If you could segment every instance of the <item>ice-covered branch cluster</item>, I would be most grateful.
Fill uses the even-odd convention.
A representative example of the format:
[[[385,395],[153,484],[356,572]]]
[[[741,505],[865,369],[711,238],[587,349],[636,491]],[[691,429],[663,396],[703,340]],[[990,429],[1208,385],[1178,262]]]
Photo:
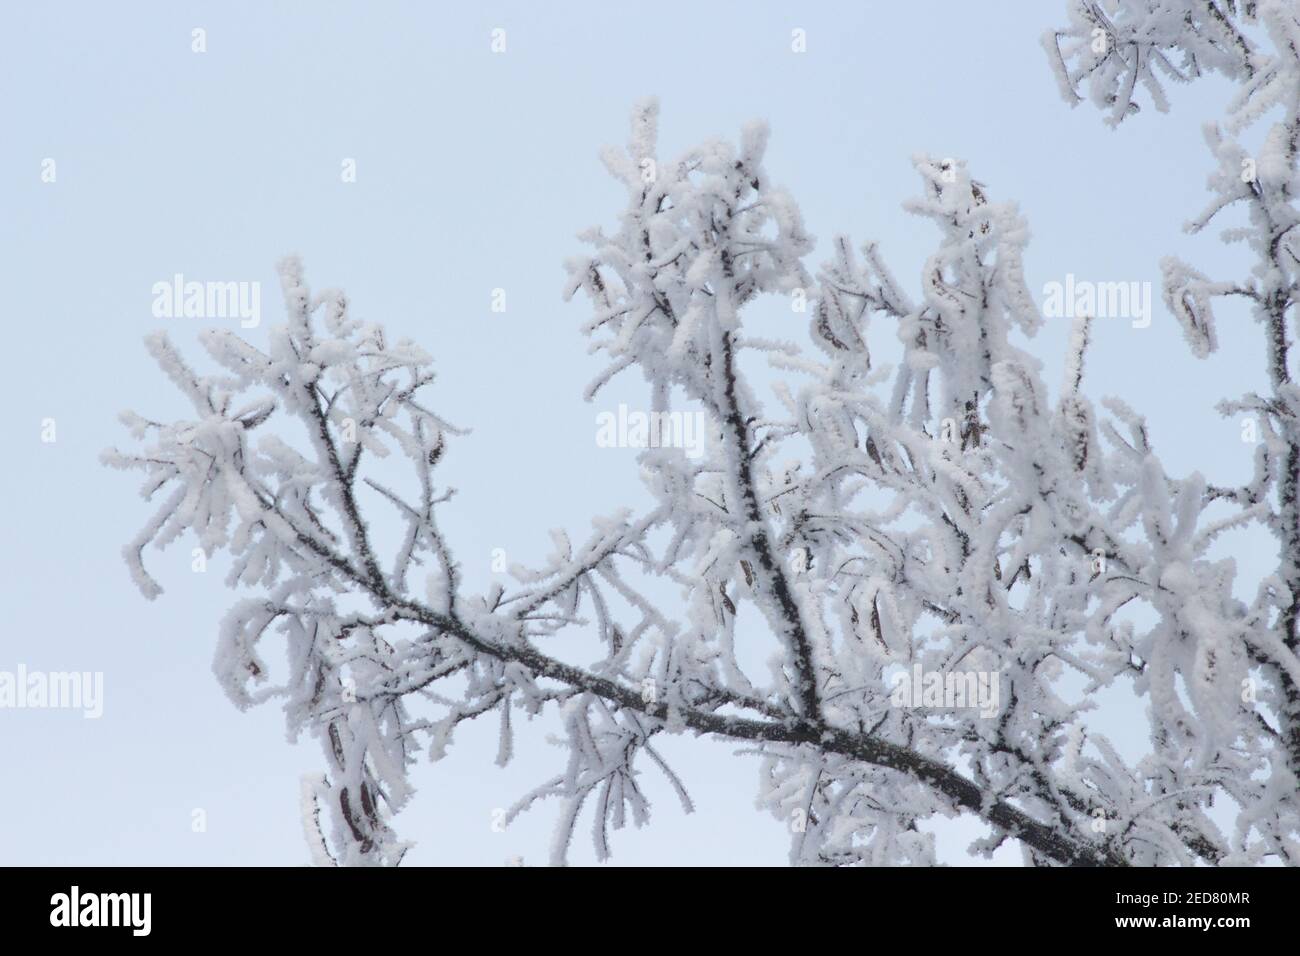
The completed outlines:
[[[646,474],[676,532],[657,567],[689,567],[694,611],[686,630],[715,660],[692,679],[715,699],[756,698],[838,731],[891,742],[970,777],[984,801],[1003,800],[1087,849],[1062,853],[1023,840],[1034,861],[1090,854],[1099,859],[1163,864],[1275,851],[1292,821],[1260,822],[1234,845],[1206,814],[1216,791],[1260,807],[1269,787],[1248,782],[1268,763],[1260,748],[1239,745],[1259,736],[1258,713],[1240,695],[1251,672],[1229,568],[1207,559],[1207,547],[1230,522],[1201,529],[1195,522],[1208,491],[1199,475],[1179,482],[1164,474],[1140,417],[1116,400],[1104,422],[1080,389],[1088,322],[1076,324],[1061,395],[1052,402],[1037,360],[1011,343],[1013,330],[1032,335],[1041,321],[1021,274],[1026,228],[1012,204],[994,202],[961,164],[918,158],[923,194],[907,207],[939,228],[940,247],[921,269],[921,297],[913,303],[870,243],[858,255],[844,238],[817,277],[810,331],[820,360],[787,345],[745,338],[735,311],[759,292],[801,295],[808,280],[798,261],[809,244],[790,199],[767,183],[748,130],[738,154],[709,145],[670,165],[652,155],[649,108],[641,111],[627,157],[607,161],[629,187],[631,201],[617,235],[589,234],[597,255],[570,264],[574,280],[596,303],[590,330],[617,370],[639,367],[661,404],[673,388],[705,407],[720,436],[710,457],[698,465],[663,455]],[[925,774],[801,744],[764,745],[764,801],[779,817],[799,819],[792,856],[798,862],[928,862],[934,851],[919,822],[966,806]],[[1097,695],[1112,689],[1151,698],[1160,745],[1141,763],[1131,763],[1086,721]],[[890,684],[916,673],[990,675],[1002,698],[997,711],[897,707]],[[741,600],[757,605],[784,653],[768,684],[744,670],[735,650],[759,640],[734,612]],[[764,412],[736,372],[736,354],[763,351],[792,378],[777,387],[781,415]],[[874,369],[867,341],[874,317],[892,323],[904,349],[897,370]]]
[[[420,750],[440,757],[460,723],[487,716],[500,722],[499,763],[511,759],[517,718],[554,710],[568,759],[509,813],[551,798],[561,806],[552,859],[562,863],[582,812],[590,813],[597,856],[609,854],[609,830],[649,818],[642,769],[662,771],[688,810],[692,798],[654,745],[662,734],[706,734],[739,744],[760,760],[759,802],[790,827],[793,863],[933,863],[933,818],[973,813],[989,828],[976,853],[1016,840],[1031,864],[1221,864],[1296,859],[1300,756],[1297,394],[1287,362],[1297,261],[1291,247],[1297,103],[1296,26],[1288,4],[1260,5],[1277,53],[1262,53],[1220,4],[1074,4],[1071,28],[1052,38],[1068,90],[1090,77],[1094,99],[1124,116],[1138,80],[1159,96],[1152,65],[1181,78],[1214,68],[1248,85],[1235,110],[1238,126],[1280,102],[1287,111],[1249,181],[1238,174],[1243,151],[1215,129],[1217,209],[1246,202],[1260,268],[1245,282],[1213,282],[1185,264],[1166,261],[1167,301],[1200,356],[1215,348],[1214,298],[1244,296],[1267,332],[1271,391],[1224,407],[1259,414],[1264,433],[1252,482],[1238,489],[1165,473],[1143,418],[1116,398],[1100,413],[1083,389],[1089,321],[1075,322],[1060,387],[1049,390],[1040,361],[1017,345],[1043,322],[1023,279],[1026,222],[956,161],[915,158],[921,194],[906,207],[936,229],[938,242],[911,291],[894,277],[877,246],[836,238],[819,269],[804,265],[813,245],[796,205],[763,168],[767,129],[747,126],[737,146],[710,141],[672,161],[657,154],[657,106],[637,106],[628,147],[603,158],[628,195],[616,227],[585,232],[589,253],[568,261],[568,292],[592,303],[585,331],[607,363],[587,397],[624,371],[640,373],[654,411],[697,409],[709,426],[705,453],[648,447],[639,458],[651,505],[596,520],[583,541],[553,530],[554,552],[542,568],[511,568],[516,585],[472,595],[434,515],[453,493],[434,479],[452,427],[427,407],[428,357],[351,318],[341,293],[311,294],[296,260],[281,267],[288,318],[265,353],[227,332],[203,338],[219,374],[196,374],[161,335],[148,341],[155,359],[195,407],[193,417],[167,424],[127,415],[139,449],[106,454],[112,464],[141,470],[159,509],[125,554],[146,595],[160,593],[140,555],[192,531],[205,554],[225,548],[233,558],[228,584],[244,593],[222,626],[215,670],[240,707],[280,696],[291,727],[321,740],[327,771],[304,795],[304,815],[318,862],[397,863],[405,850],[390,822],[412,793],[407,771]],[[1249,604],[1234,597],[1235,564],[1211,553],[1223,532],[1254,523],[1277,535],[1283,560]],[[1149,715],[1150,745],[1135,758],[1094,726],[1100,697]],[[745,320],[764,300],[808,323],[809,346],[748,335]],[[764,362],[775,387],[751,385]],[[1109,54],[1085,44],[1102,28]]]
[[[1163,259],[1164,297],[1196,357],[1205,358],[1219,347],[1215,300],[1245,302],[1262,332],[1263,372],[1270,389],[1219,403],[1222,415],[1245,419],[1259,434],[1251,480],[1241,487],[1208,486],[1198,474],[1168,489],[1170,503],[1162,505],[1160,489],[1153,488],[1140,518],[1151,542],[1168,555],[1153,603],[1162,617],[1154,636],[1161,644],[1193,650],[1180,669],[1149,668],[1154,765],[1167,780],[1187,788],[1187,766],[1203,767],[1211,750],[1234,755],[1221,768],[1235,775],[1199,776],[1191,782],[1208,794],[1221,787],[1238,810],[1235,832],[1226,844],[1235,859],[1252,861],[1268,854],[1296,864],[1300,746],[1300,396],[1292,347],[1300,330],[1295,307],[1300,290],[1296,238],[1297,142],[1300,137],[1300,9],[1293,0],[1148,2],[1125,0],[1105,5],[1079,1],[1071,7],[1070,45],[1060,69],[1070,102],[1076,81],[1091,75],[1094,102],[1112,108],[1112,121],[1133,110],[1133,80],[1147,81],[1158,107],[1166,106],[1149,70],[1152,62],[1168,70],[1167,56],[1179,56],[1185,68],[1170,74],[1181,80],[1215,69],[1239,84],[1223,124],[1207,123],[1204,134],[1217,165],[1209,180],[1212,201],[1186,228],[1196,233],[1234,208],[1245,209],[1246,225],[1224,229],[1224,241],[1244,243],[1256,257],[1249,277],[1216,281],[1174,257]],[[1231,598],[1236,566],[1229,558],[1212,563],[1203,557],[1205,547],[1230,528],[1262,527],[1277,541],[1278,568],[1261,580],[1249,604]],[[1090,48],[1087,34],[1099,25],[1112,41]],[[1241,688],[1241,705],[1234,705],[1228,692],[1233,681]],[[1188,720],[1187,698],[1201,721]],[[1254,128],[1254,150],[1244,141]]]
[[[229,332],[208,332],[202,342],[224,373],[202,377],[190,369],[162,333],[149,338],[148,347],[162,370],[193,404],[195,417],[166,425],[129,414],[123,420],[145,447],[135,453],[107,452],[108,463],[146,472],[144,495],[163,498],[156,514],[124,552],[138,586],[151,599],[162,591],[143,566],[142,551],[150,542],[161,548],[190,530],[206,556],[225,547],[234,558],[227,584],[258,593],[236,603],[223,623],[214,668],[227,693],[241,708],[281,695],[292,734],[306,727],[322,741],[330,773],[317,789],[336,820],[334,839],[341,862],[396,861],[403,851],[384,822],[384,807],[399,808],[410,793],[404,779],[412,732],[403,701],[439,672],[467,664],[394,634],[411,564],[427,564],[434,605],[445,612],[455,573],[433,519],[437,496],[432,474],[451,428],[421,404],[420,390],[431,380],[426,354],[410,343],[387,344],[382,330],[350,319],[345,296],[335,291],[312,297],[297,260],[285,260],[280,269],[289,323],[276,329],[265,354]],[[382,568],[358,499],[363,483],[395,505],[407,529],[388,571]],[[386,458],[395,452],[410,460],[418,479],[410,501],[362,474],[365,458]],[[272,682],[261,648],[271,631],[283,635],[287,663],[282,682]],[[297,432],[275,433],[267,421],[273,417],[297,420]]]
[[[1137,100],[1140,83],[1156,108],[1163,112],[1169,109],[1164,82],[1185,83],[1211,72],[1235,79],[1255,77],[1260,66],[1244,28],[1256,18],[1257,8],[1271,5],[1268,0],[1068,0],[1069,26],[1044,34],[1043,41],[1063,96],[1072,106],[1084,101],[1079,89],[1086,84],[1088,100],[1107,111],[1107,122],[1114,126],[1140,110]]]

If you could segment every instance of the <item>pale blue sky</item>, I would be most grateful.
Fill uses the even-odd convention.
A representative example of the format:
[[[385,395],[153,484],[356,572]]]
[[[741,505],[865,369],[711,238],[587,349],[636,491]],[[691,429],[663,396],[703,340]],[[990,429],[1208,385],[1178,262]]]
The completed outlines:
[[[633,452],[596,448],[593,408],[579,394],[597,368],[578,332],[585,306],[561,302],[562,258],[580,252],[576,232],[614,219],[622,196],[596,158],[602,145],[624,143],[630,105],[649,93],[661,97],[663,155],[764,117],[773,127],[767,170],[796,195],[822,258],[835,233],[880,240],[887,261],[912,292],[935,233],[899,208],[919,187],[908,158],[916,151],[964,158],[995,198],[1016,198],[1034,233],[1025,264],[1033,291],[1069,272],[1087,279],[1159,281],[1159,257],[1177,253],[1217,277],[1245,271],[1214,237],[1186,238],[1179,227],[1201,207],[1210,160],[1199,127],[1220,112],[1227,93],[1214,81],[1175,91],[1172,115],[1144,114],[1112,133],[1094,110],[1061,103],[1037,38],[1064,19],[1060,2],[708,3],[673,1],[653,4],[70,3],[8,4],[1,15],[0,259],[4,262],[6,371],[0,376],[5,610],[0,666],[104,671],[106,705],[99,722],[72,713],[0,711],[8,784],[0,795],[0,864],[299,864],[307,859],[297,820],[299,774],[319,769],[315,744],[287,745],[275,706],[239,714],[209,672],[217,620],[231,600],[218,560],[205,576],[190,573],[188,544],[151,560],[168,593],[151,605],[133,588],[118,552],[148,515],[134,479],[98,466],[99,449],[127,438],[114,417],[124,407],[164,417],[185,411],[143,351],[142,336],[163,324],[192,352],[199,321],[153,319],[151,285],[178,272],[197,279],[262,281],[264,318],[252,341],[281,318],[273,263],[285,252],[301,253],[312,285],[345,287],[358,314],[420,341],[438,361],[437,409],[474,433],[453,445],[445,476],[462,490],[442,519],[474,586],[487,582],[492,548],[526,562],[548,553],[547,527],[584,531],[591,515],[640,501]],[[1221,353],[1205,364],[1193,360],[1158,296],[1154,326],[1100,325],[1086,380],[1092,395],[1120,393],[1148,415],[1171,472],[1206,467],[1218,482],[1242,478],[1249,452],[1213,403],[1260,384],[1258,329],[1225,317]],[[560,753],[531,732],[508,771],[493,766],[495,725],[463,734],[449,759],[417,770],[418,796],[397,827],[419,844],[411,863],[500,864],[513,855],[543,863],[554,813],[544,806],[497,834],[490,815],[559,768]],[[753,810],[757,765],[723,745],[684,739],[669,745],[700,809],[687,818],[660,784],[653,827],[614,835],[617,863],[783,863],[787,847],[783,825]],[[1056,321],[1032,345],[1056,383],[1068,322]],[[632,381],[611,391],[599,407],[643,400]],[[40,443],[40,421],[57,419],[58,442]],[[1128,713],[1114,732],[1141,734],[1140,714]],[[490,53],[490,31],[506,29],[507,53]],[[357,160],[358,182],[340,183],[342,159]],[[807,31],[807,53],[790,52],[791,29]],[[494,287],[507,290],[507,313],[489,311]],[[207,811],[207,833],[191,833],[191,809]],[[42,159],[57,161],[57,183],[40,182]],[[191,52],[193,28],[207,29],[207,53]],[[584,826],[573,860],[593,859]],[[803,318],[789,318],[788,338],[803,339]]]

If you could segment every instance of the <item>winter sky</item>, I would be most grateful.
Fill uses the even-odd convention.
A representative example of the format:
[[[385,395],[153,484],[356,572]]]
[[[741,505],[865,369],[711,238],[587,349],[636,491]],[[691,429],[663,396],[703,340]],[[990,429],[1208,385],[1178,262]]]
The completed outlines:
[[[97,721],[63,710],[0,711],[9,782],[0,795],[0,862],[15,864],[300,864],[308,859],[298,821],[299,776],[320,770],[314,743],[288,744],[276,705],[238,713],[210,674],[216,624],[231,600],[221,559],[195,575],[187,547],[150,558],[167,593],[151,604],[132,586],[119,552],[148,515],[134,478],[99,466],[100,449],[125,440],[119,410],[180,415],[181,400],[144,353],[142,336],[162,326],[192,352],[201,321],[153,317],[151,287],[172,277],[262,282],[262,324],[246,333],[257,344],[282,316],[273,264],[284,253],[301,253],[311,284],[346,288],[355,313],[419,341],[436,359],[438,412],[474,432],[452,444],[444,476],[460,493],[441,519],[474,588],[490,581],[493,548],[526,563],[549,552],[548,527],[588,530],[590,516],[643,501],[632,451],[596,446],[595,413],[642,397],[632,379],[587,405],[581,389],[599,368],[579,332],[587,307],[561,302],[562,260],[581,251],[576,232],[614,219],[623,197],[596,157],[601,146],[625,142],[630,106],[648,93],[659,96],[664,156],[764,117],[773,129],[766,167],[798,199],[821,261],[836,233],[880,241],[885,260],[911,291],[937,235],[900,207],[919,190],[911,154],[963,158],[993,197],[1017,199],[1033,233],[1025,264],[1031,291],[1065,278],[1151,282],[1156,290],[1152,327],[1099,322],[1085,382],[1091,396],[1119,394],[1146,415],[1170,473],[1204,469],[1217,481],[1242,480],[1250,462],[1236,422],[1219,418],[1214,403],[1259,384],[1257,329],[1225,312],[1219,354],[1198,363],[1159,298],[1159,258],[1174,254],[1228,276],[1245,268],[1212,234],[1188,238],[1180,226],[1203,206],[1210,160],[1199,130],[1221,112],[1229,91],[1215,79],[1173,90],[1174,109],[1109,130],[1092,108],[1061,102],[1038,38],[1065,20],[1060,2],[762,3],[666,2],[645,6],[567,1],[563,4],[55,3],[5,5],[1,18],[0,258],[5,264],[5,373],[0,376],[5,607],[0,667],[104,672],[104,713]],[[493,815],[558,768],[544,723],[527,730],[509,769],[494,766],[495,724],[462,730],[448,758],[416,769],[417,798],[399,820],[402,834],[418,841],[409,863],[492,865],[545,860],[554,808],[539,806],[499,833]],[[615,864],[783,864],[789,844],[781,822],[752,809],[758,763],[726,745],[682,738],[664,746],[698,805],[688,817],[659,781],[653,826],[614,835]],[[1031,346],[1055,384],[1070,321],[1052,320]],[[1141,712],[1108,714],[1108,733],[1145,737]],[[784,315],[786,338],[803,339],[805,319]],[[572,861],[591,862],[590,841],[578,836]],[[493,289],[506,290],[506,312],[490,310]],[[793,29],[806,31],[807,52],[791,51]],[[505,30],[506,52],[491,51],[492,30]],[[206,53],[191,50],[194,29],[206,30]],[[43,420],[55,420],[57,440],[41,441]],[[356,182],[340,181],[346,159],[355,160]],[[57,180],[42,182],[44,160],[56,161]]]

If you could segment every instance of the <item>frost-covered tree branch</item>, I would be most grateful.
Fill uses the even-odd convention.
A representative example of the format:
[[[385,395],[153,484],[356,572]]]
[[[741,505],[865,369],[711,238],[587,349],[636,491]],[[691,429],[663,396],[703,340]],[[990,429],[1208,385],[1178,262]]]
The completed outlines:
[[[1107,122],[1114,126],[1139,111],[1138,86],[1142,86],[1159,112],[1168,110],[1169,104],[1162,81],[1184,83],[1208,73],[1220,73],[1234,80],[1256,78],[1261,68],[1245,27],[1255,19],[1258,8],[1268,3],[1246,0],[1068,0],[1069,25],[1063,30],[1047,32],[1042,38],[1063,96],[1072,106],[1084,101],[1079,89],[1086,84],[1088,99],[1108,112]]]
[[[1253,181],[1238,177],[1241,150],[1215,129],[1209,137],[1221,164],[1215,207],[1247,203],[1261,265],[1247,282],[1213,282],[1184,264],[1166,260],[1166,298],[1200,356],[1215,347],[1212,299],[1230,295],[1250,302],[1266,333],[1271,394],[1224,405],[1258,414],[1266,433],[1251,484],[1235,489],[1165,473],[1143,418],[1117,398],[1097,409],[1083,390],[1089,321],[1076,321],[1054,400],[1041,362],[1019,345],[1043,324],[1021,269],[1028,232],[1020,213],[956,162],[915,158],[921,193],[906,206],[938,234],[913,291],[895,279],[878,246],[837,237],[819,268],[804,265],[814,245],[793,199],[765,171],[766,128],[747,126],[737,146],[710,141],[673,160],[658,155],[655,103],[637,106],[628,147],[603,156],[628,197],[616,227],[585,232],[589,252],[568,262],[567,296],[583,295],[593,310],[584,330],[607,363],[586,396],[628,370],[641,374],[652,410],[698,409],[712,438],[701,458],[665,446],[640,453],[649,506],[596,519],[582,541],[556,529],[552,557],[540,568],[511,568],[516,586],[471,594],[437,516],[452,497],[437,468],[457,430],[429,408],[430,357],[352,318],[341,292],[311,293],[296,259],[280,265],[288,317],[265,352],[224,331],[202,338],[217,373],[195,372],[161,334],[147,342],[155,360],[193,405],[192,417],[168,423],[124,415],[139,447],[105,454],[111,464],[141,471],[157,513],[124,552],[138,586],[151,598],[161,593],[141,557],[191,531],[204,551],[232,554],[228,584],[244,593],[223,622],[214,668],[238,706],[281,697],[291,731],[319,739],[327,770],[305,793],[304,816],[317,862],[393,864],[406,852],[391,822],[413,795],[407,772],[421,751],[440,758],[462,723],[488,717],[500,723],[499,763],[512,759],[515,716],[552,712],[563,727],[567,759],[554,776],[520,798],[511,816],[548,797],[561,805],[552,861],[562,863],[583,809],[592,813],[597,856],[609,855],[609,831],[650,817],[639,769],[653,765],[691,810],[689,791],[654,745],[663,734],[704,734],[734,742],[760,759],[759,802],[791,828],[792,863],[934,863],[936,846],[925,825],[938,816],[976,815],[989,829],[973,853],[1015,840],[1029,864],[1089,865],[1295,862],[1299,758],[1300,434],[1289,353],[1296,260],[1291,248],[1298,30],[1286,4],[1260,5],[1278,53],[1262,53],[1232,5],[1188,2],[1145,20],[1148,4],[1078,4],[1050,47],[1070,96],[1085,78],[1116,120],[1128,114],[1138,80],[1160,100],[1152,66],[1183,79],[1212,68],[1246,84],[1233,123],[1249,123],[1260,100],[1287,105]],[[1282,562],[1249,606],[1233,597],[1234,564],[1210,554],[1223,532],[1254,523],[1278,536]],[[1101,692],[1123,694],[1150,714],[1150,751],[1130,761],[1089,719]],[[808,346],[749,335],[745,321],[761,299],[807,303]],[[914,674],[992,691],[983,708],[900,693]],[[872,357],[882,335],[902,346],[893,364]],[[1109,57],[1086,45],[1098,28],[1109,38]],[[271,662],[264,646],[278,633],[284,662]],[[773,388],[751,385],[764,362]]]
[[[1277,571],[1260,581],[1256,598],[1248,605],[1231,598],[1235,563],[1176,560],[1161,576],[1161,640],[1182,648],[1186,664],[1153,685],[1152,732],[1163,774],[1171,780],[1182,774],[1189,756],[1214,744],[1248,758],[1241,766],[1251,777],[1223,780],[1223,788],[1241,809],[1237,839],[1254,830],[1261,840],[1246,859],[1272,854],[1289,863],[1296,863],[1297,795],[1300,761],[1300,670],[1300,400],[1291,348],[1296,333],[1297,261],[1294,244],[1297,140],[1300,135],[1300,8],[1284,0],[1150,4],[1128,0],[1108,4],[1108,15],[1095,3],[1074,3],[1069,28],[1070,50],[1058,64],[1070,101],[1077,78],[1092,74],[1094,102],[1113,108],[1113,121],[1134,110],[1132,77],[1140,74],[1160,109],[1166,107],[1148,65],[1177,53],[1188,68],[1176,78],[1186,79],[1212,68],[1240,83],[1224,124],[1206,124],[1205,138],[1218,165],[1209,182],[1213,200],[1186,228],[1197,233],[1232,207],[1245,207],[1248,226],[1224,230],[1225,242],[1244,242],[1258,258],[1249,278],[1216,282],[1174,257],[1163,259],[1164,296],[1196,357],[1204,359],[1218,348],[1214,300],[1245,300],[1261,329],[1267,395],[1250,394],[1218,405],[1224,416],[1251,416],[1262,432],[1251,480],[1242,487],[1204,486],[1199,474],[1191,476],[1200,494],[1188,496],[1178,523],[1195,529],[1196,556],[1225,530],[1238,527],[1263,527],[1278,541]],[[1259,696],[1231,720],[1226,673]],[[1262,146],[1253,153],[1237,137],[1272,113],[1276,118],[1265,128]],[[1085,35],[1100,22],[1115,42],[1104,45],[1101,64],[1085,42]],[[1174,685],[1179,678],[1195,701],[1194,715],[1179,704]],[[1214,684],[1223,688],[1220,703],[1196,700]],[[1164,541],[1167,531],[1159,522],[1150,528]]]

